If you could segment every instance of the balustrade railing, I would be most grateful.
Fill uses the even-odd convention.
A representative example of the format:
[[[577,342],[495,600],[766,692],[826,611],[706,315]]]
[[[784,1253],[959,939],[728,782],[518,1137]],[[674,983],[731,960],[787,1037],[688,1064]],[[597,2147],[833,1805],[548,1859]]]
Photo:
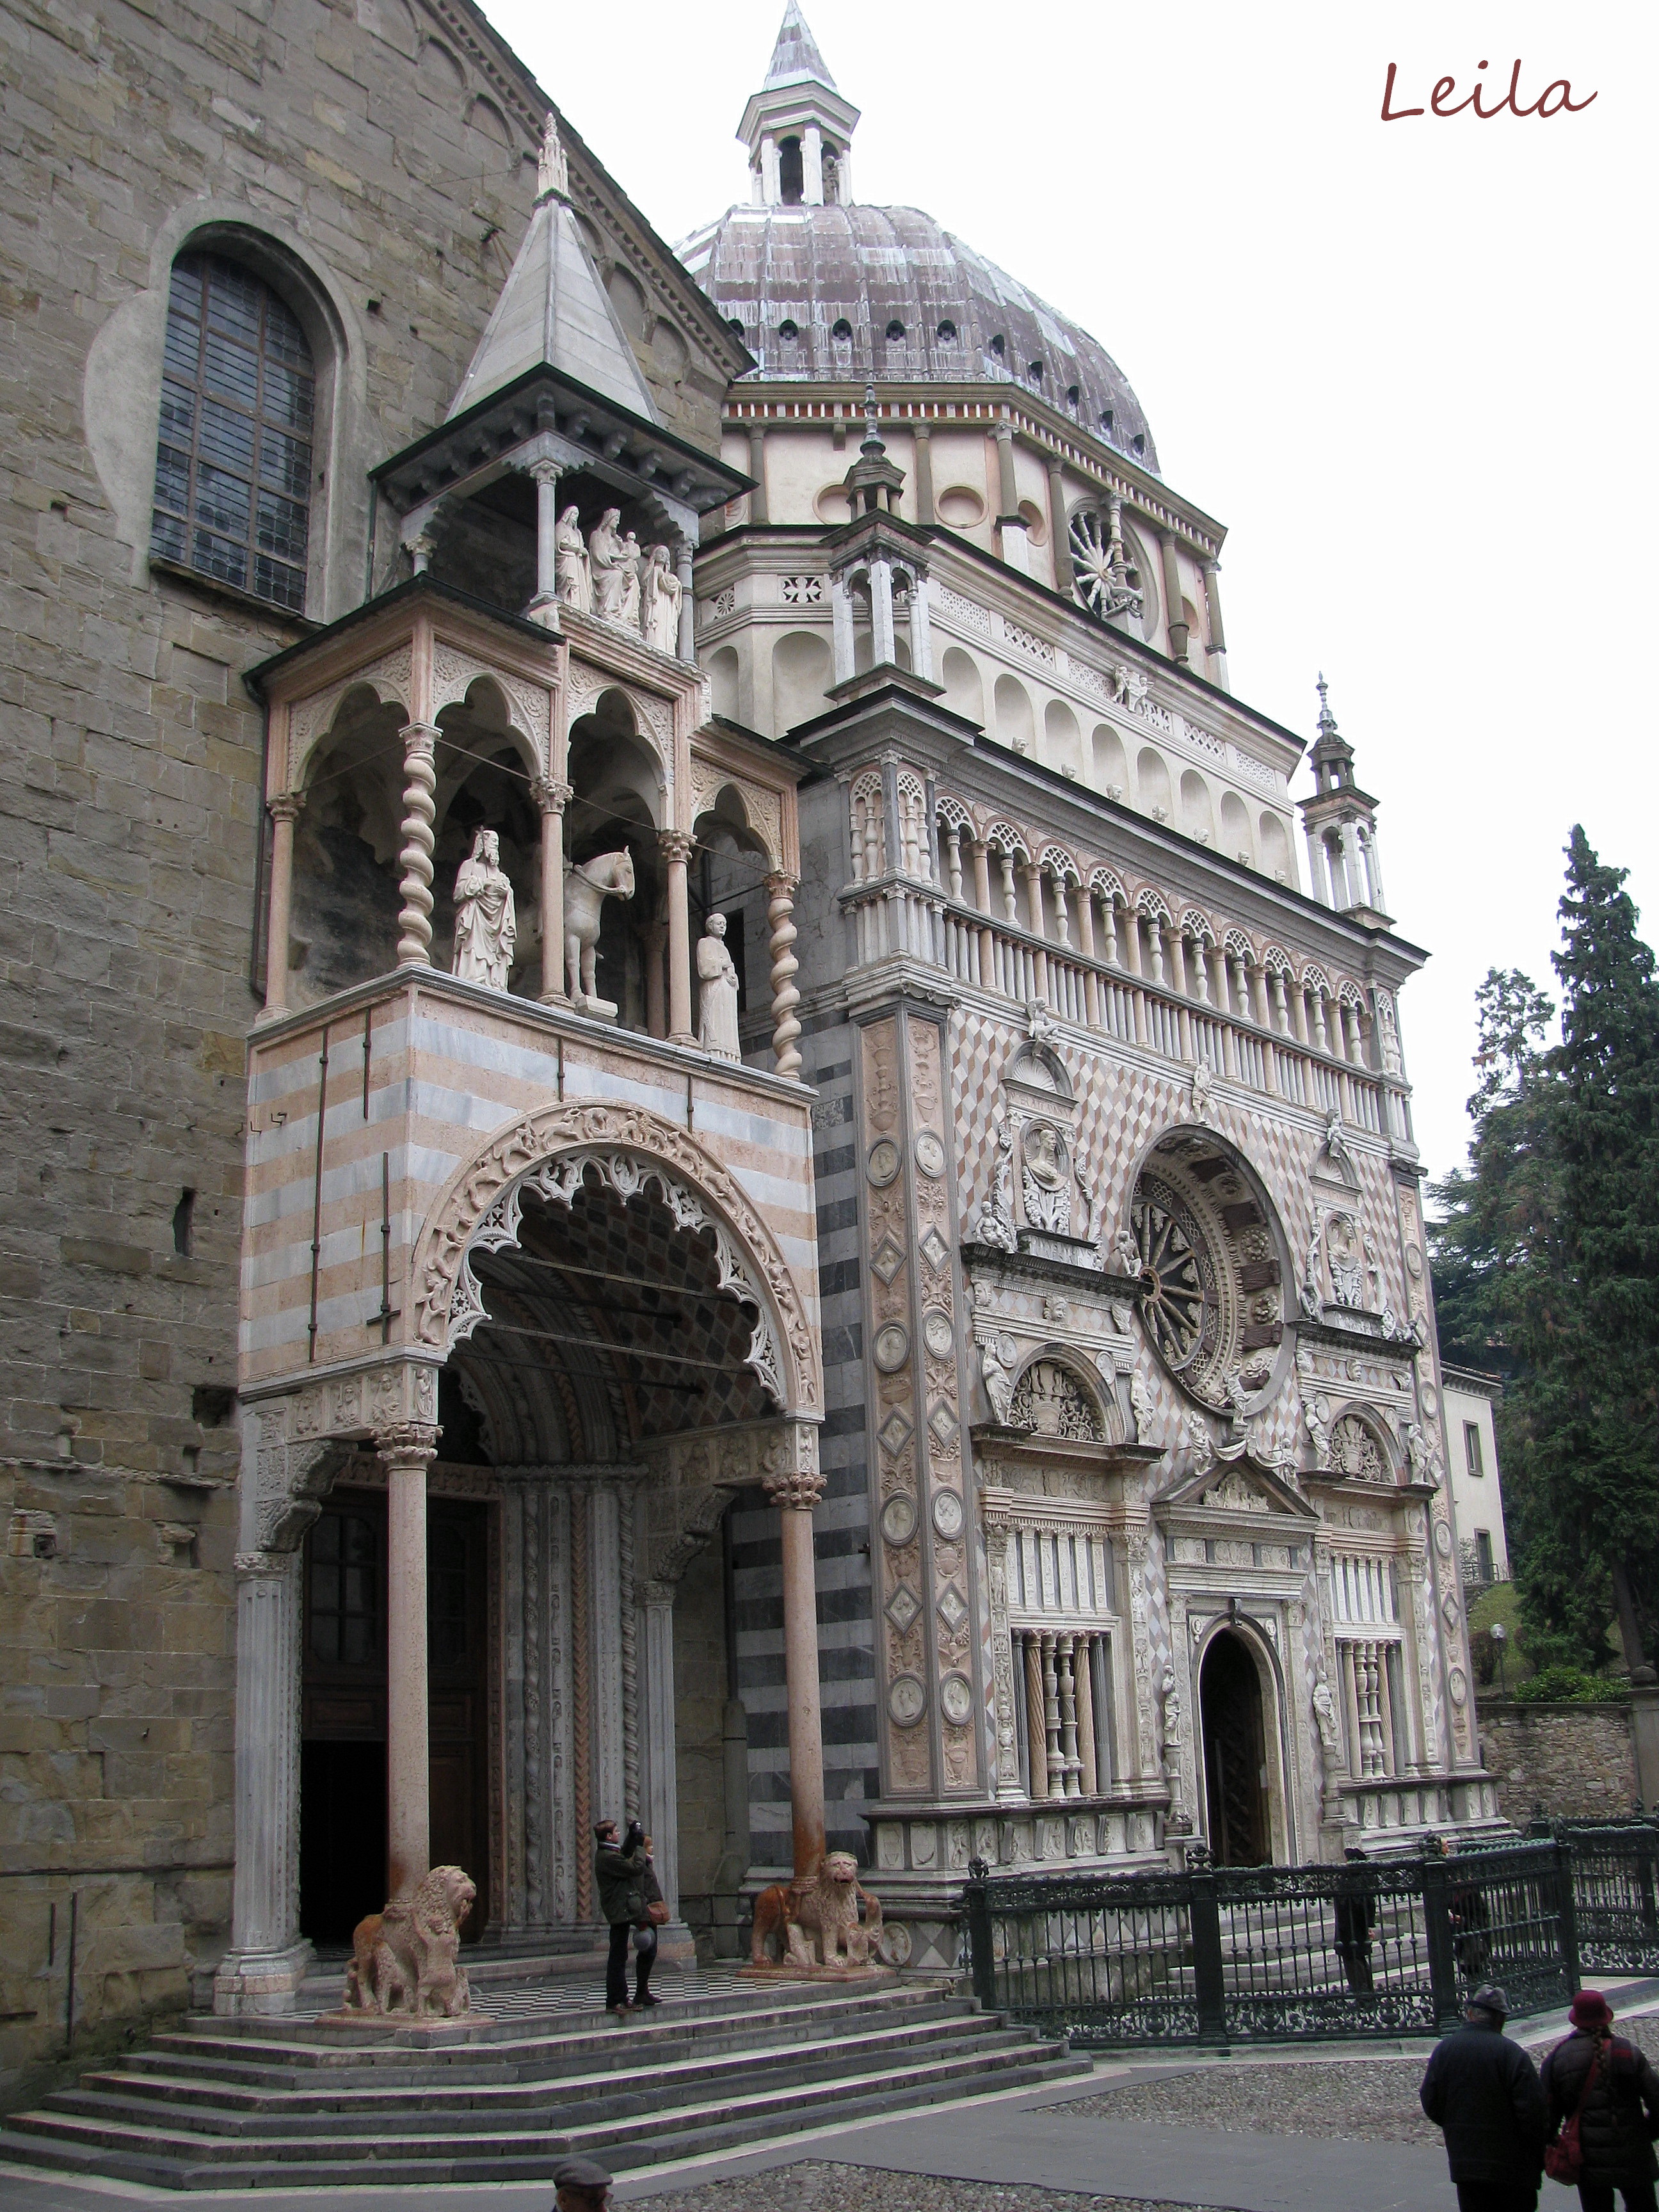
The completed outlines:
[[[1141,1875],[991,1877],[975,1860],[963,1896],[967,1960],[979,2002],[1089,2046],[1439,2033],[1456,2025],[1472,1990],[1487,1978],[1503,1984],[1516,2014],[1568,2002],[1584,1970],[1649,1972],[1659,1966],[1658,1826],[1638,1820],[1603,1826],[1559,1823],[1547,1836],[1484,1844],[1443,1856],[1431,1840],[1419,1856],[1300,1868],[1214,1868],[1199,1850],[1186,1871]]]
[[[1231,1009],[1200,1003],[1150,979],[1081,953],[1075,945],[1041,939],[1005,918],[989,916],[952,900],[938,916],[940,963],[963,983],[1008,996],[1024,1005],[1041,998],[1059,1018],[1146,1048],[1190,1067],[1200,1064],[1256,1090],[1341,1119],[1374,1134],[1389,1133],[1410,1139],[1403,1098],[1389,1092],[1372,1070],[1272,1030]],[[860,924],[860,957],[880,957],[864,949],[868,932]],[[900,949],[882,934],[882,951]],[[888,902],[872,897],[859,911]]]

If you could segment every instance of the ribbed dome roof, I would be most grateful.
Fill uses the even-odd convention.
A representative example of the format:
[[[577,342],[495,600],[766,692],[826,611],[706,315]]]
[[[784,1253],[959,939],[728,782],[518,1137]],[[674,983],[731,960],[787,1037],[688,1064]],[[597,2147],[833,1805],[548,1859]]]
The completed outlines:
[[[1156,471],[1156,450],[1144,412],[1121,371],[1098,342],[917,209],[854,204],[738,205],[680,245],[679,258],[742,336],[768,379],[927,381],[1005,380],[1075,416],[1080,427]]]

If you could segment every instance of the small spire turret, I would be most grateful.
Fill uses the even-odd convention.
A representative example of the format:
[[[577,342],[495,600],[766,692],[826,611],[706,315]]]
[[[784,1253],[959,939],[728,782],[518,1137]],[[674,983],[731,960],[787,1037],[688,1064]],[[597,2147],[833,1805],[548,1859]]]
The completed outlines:
[[[788,0],[763,88],[747,102],[737,136],[750,151],[752,202],[767,206],[845,204],[851,200],[849,143],[860,112],[841,95],[795,0]]]
[[[1369,916],[1387,921],[1376,841],[1375,800],[1357,786],[1353,749],[1342,736],[1329,703],[1328,682],[1321,671],[1316,684],[1320,702],[1316,739],[1308,757],[1315,783],[1313,796],[1301,801],[1313,895],[1337,910],[1358,910]]]

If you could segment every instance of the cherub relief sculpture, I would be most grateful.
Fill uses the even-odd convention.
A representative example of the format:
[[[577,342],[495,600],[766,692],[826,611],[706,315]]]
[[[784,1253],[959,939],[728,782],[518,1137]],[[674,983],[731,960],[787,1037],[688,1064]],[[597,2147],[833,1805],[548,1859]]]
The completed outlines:
[[[972,1234],[978,1243],[999,1249],[1012,1252],[1018,1249],[1012,1215],[1012,1176],[1014,1131],[1006,1118],[998,1122],[996,1133],[997,1155],[992,1169],[991,1191],[976,1212]]]
[[[458,977],[481,982],[495,990],[506,991],[516,941],[516,920],[512,884],[500,866],[499,839],[495,831],[481,826],[476,832],[470,857],[461,864],[454,885],[453,972]]]

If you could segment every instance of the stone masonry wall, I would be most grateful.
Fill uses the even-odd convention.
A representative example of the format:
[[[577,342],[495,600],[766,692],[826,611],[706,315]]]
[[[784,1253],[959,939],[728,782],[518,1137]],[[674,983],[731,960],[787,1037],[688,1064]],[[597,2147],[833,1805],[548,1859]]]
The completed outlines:
[[[1637,1799],[1636,1773],[1629,1708],[1622,1705],[1531,1704],[1481,1700],[1477,1712],[1486,1767],[1497,1778],[1500,1811],[1515,1826],[1524,1829],[1539,1803],[1549,1815],[1579,1819],[1629,1814]]]
[[[164,297],[170,258],[207,214],[279,240],[334,305],[341,335],[333,444],[319,428],[318,506],[331,501],[328,572],[313,607],[337,615],[362,597],[369,528],[367,468],[441,419],[487,319],[531,209],[540,102],[529,76],[459,0],[96,0],[77,10],[1,0],[0,136],[9,185],[0,246],[0,1503],[9,1534],[0,1561],[0,2105],[29,2096],[65,2051],[68,1912],[77,1894],[77,2057],[201,1992],[228,1935],[237,1436],[234,1411],[245,1050],[263,728],[242,672],[301,635],[305,625],[213,586],[149,574],[143,559],[157,392],[134,386],[130,348],[94,343],[115,315]],[[609,181],[572,160],[591,223],[608,193],[640,263],[641,223]],[[702,392],[677,426],[714,443],[717,402]]]

